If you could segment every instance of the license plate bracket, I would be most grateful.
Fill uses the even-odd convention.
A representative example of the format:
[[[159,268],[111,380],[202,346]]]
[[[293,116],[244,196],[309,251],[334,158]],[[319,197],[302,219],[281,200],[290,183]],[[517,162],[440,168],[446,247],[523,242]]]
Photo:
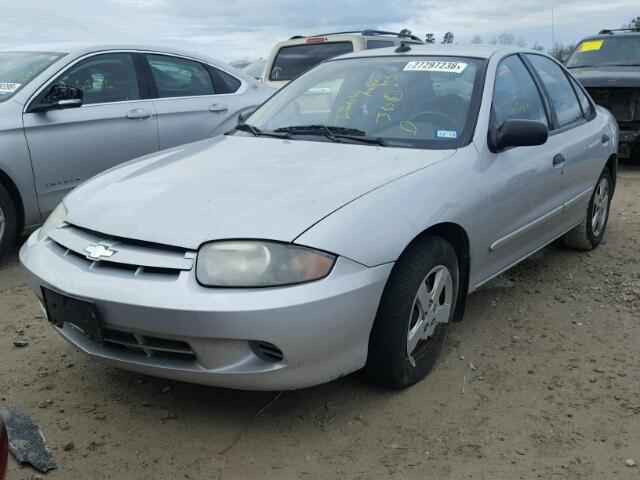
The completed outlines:
[[[60,328],[66,323],[71,324],[77,328],[89,339],[97,343],[101,344],[103,340],[101,325],[99,319],[96,306],[91,302],[74,298],[46,288],[42,286],[42,291],[45,308],[49,322]]]

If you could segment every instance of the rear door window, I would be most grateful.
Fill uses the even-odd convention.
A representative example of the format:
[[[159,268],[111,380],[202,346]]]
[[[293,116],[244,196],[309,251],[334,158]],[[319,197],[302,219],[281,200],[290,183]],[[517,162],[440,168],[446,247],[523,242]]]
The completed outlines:
[[[575,79],[571,78],[571,81],[573,85],[575,90],[584,115],[588,119],[592,119],[596,114],[595,109],[593,105],[586,95],[581,87]]]
[[[274,81],[287,81],[295,78],[307,70],[327,59],[354,51],[352,42],[332,42],[330,43],[321,43],[294,45],[282,47],[277,54],[275,58],[269,74],[269,80]]]
[[[568,77],[560,66],[548,58],[539,55],[531,54],[526,54],[544,84],[550,101],[555,111],[559,128],[565,127],[583,119],[582,111],[574,90],[569,81]]]
[[[146,56],[157,90],[158,98],[185,97],[193,96],[214,95],[213,81],[209,72],[205,66],[198,62],[178,57],[148,54]]]

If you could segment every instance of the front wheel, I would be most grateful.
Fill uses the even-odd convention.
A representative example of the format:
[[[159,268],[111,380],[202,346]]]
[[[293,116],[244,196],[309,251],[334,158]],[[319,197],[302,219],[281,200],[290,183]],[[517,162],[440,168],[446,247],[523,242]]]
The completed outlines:
[[[395,265],[385,288],[371,334],[366,368],[370,376],[378,383],[391,388],[405,388],[423,379],[433,367],[443,345],[448,325],[452,318],[457,299],[459,274],[457,256],[453,246],[441,237],[430,236],[409,247]]]
[[[597,247],[603,239],[608,221],[612,190],[612,179],[609,171],[606,167],[599,178],[587,208],[586,216],[580,224],[563,236],[563,240],[564,244],[572,248],[583,250],[591,250]]]

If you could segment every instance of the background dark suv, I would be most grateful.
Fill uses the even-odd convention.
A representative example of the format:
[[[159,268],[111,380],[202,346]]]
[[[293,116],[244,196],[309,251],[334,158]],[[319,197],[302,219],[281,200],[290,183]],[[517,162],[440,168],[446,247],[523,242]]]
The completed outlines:
[[[603,30],[598,35],[584,39],[577,46],[566,62],[566,66],[588,91],[596,103],[610,110],[618,122],[620,130],[619,158],[624,159],[634,158],[640,161],[640,32],[629,30]]]

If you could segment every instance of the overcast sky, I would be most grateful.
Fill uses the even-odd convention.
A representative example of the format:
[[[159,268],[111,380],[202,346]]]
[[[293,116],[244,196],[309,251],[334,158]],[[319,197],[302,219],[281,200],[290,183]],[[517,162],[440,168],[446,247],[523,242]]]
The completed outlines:
[[[640,14],[640,2],[636,0],[543,0],[536,1],[490,0],[272,0],[268,1],[252,0],[81,0],[0,0],[0,48],[54,42],[135,43],[161,46],[166,45],[204,53],[229,61],[243,57],[256,58],[266,56],[275,42],[297,34],[313,34],[367,28],[400,30],[407,27],[422,38],[426,32],[434,32],[439,40],[444,32],[453,31],[457,42],[469,41],[477,33],[486,43],[501,33],[513,33],[517,38],[524,37],[529,45],[538,42],[548,47],[552,44],[551,9],[554,9],[556,41],[566,43],[576,41],[603,28],[618,28]]]

